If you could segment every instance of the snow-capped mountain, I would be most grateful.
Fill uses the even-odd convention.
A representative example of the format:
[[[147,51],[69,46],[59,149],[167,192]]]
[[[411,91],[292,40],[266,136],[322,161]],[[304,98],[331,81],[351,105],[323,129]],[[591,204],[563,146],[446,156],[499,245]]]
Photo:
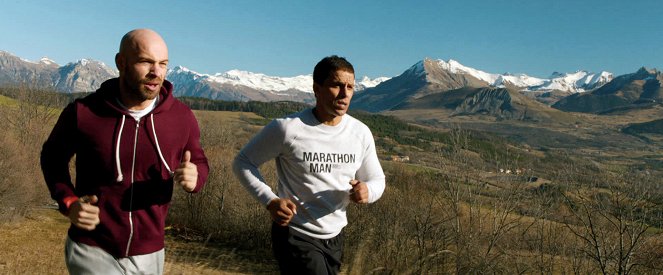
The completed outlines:
[[[233,101],[296,101],[310,103],[314,102],[312,87],[313,80],[311,75],[303,75],[291,77],[280,77],[238,70],[231,70],[223,73],[209,74],[199,73],[181,66],[177,66],[167,72],[166,79],[174,83],[176,96],[203,97],[213,99]],[[20,85],[25,82],[34,86],[54,88],[59,91],[68,93],[81,92],[90,92],[98,89],[103,81],[118,76],[117,70],[101,62],[89,59],[84,59],[61,66],[54,61],[45,57],[36,62],[23,59],[4,51],[0,51],[0,85]],[[375,86],[389,78],[383,77],[372,79],[365,77],[356,82],[356,91]]]
[[[236,85],[241,85],[252,88],[276,92],[281,92],[291,90],[296,90],[306,92],[312,92],[312,77],[309,75],[303,75],[292,77],[284,77],[268,76],[263,74],[237,70],[231,70],[224,73],[218,73],[209,77],[211,81]]]
[[[499,75],[487,73],[483,71],[468,67],[467,67],[452,59],[446,61],[439,59],[437,60],[431,60],[432,63],[436,65],[441,69],[449,72],[455,74],[467,74],[472,76],[478,79],[488,83],[489,85],[493,85],[499,77]],[[422,66],[418,64],[414,66]]]
[[[57,63],[56,62],[52,60],[47,57],[44,57],[40,59],[39,63],[41,63],[47,65],[57,65]]]
[[[302,75],[291,77],[285,77],[269,76],[264,74],[238,70],[231,70],[224,73],[217,73],[213,75],[197,73],[182,66],[178,66],[169,71],[167,78],[170,79],[176,78],[176,75],[182,73],[191,74],[194,80],[202,79],[213,82],[224,84],[237,85],[259,90],[270,91],[277,93],[292,90],[311,93],[313,92],[312,87],[313,82],[312,75]],[[380,77],[372,79],[365,76],[360,80],[356,81],[356,90],[360,91],[366,88],[374,87],[390,78],[386,77]]]
[[[15,56],[7,52],[0,51],[0,85],[22,85],[26,84],[32,87],[54,88],[57,91],[70,93],[73,92],[88,92],[96,90],[104,80],[114,77],[118,75],[117,71],[100,62],[92,60],[84,59],[61,66],[54,61],[45,57],[36,62],[23,59]]]
[[[608,83],[590,92],[574,94],[564,98],[554,104],[553,107],[564,111],[596,113],[607,113],[616,110],[622,110],[626,108],[636,108],[639,106],[646,106],[650,104],[659,104],[663,103],[663,73],[655,69],[648,69],[643,67],[634,73],[618,76]]]
[[[385,81],[389,80],[391,78],[387,77],[378,77],[374,79],[370,79],[369,77],[365,76],[360,80],[356,81],[356,88],[355,86],[356,91],[361,91],[365,89],[374,87]]]
[[[58,73],[54,79],[53,78],[55,88],[60,91],[83,92],[90,92],[96,90],[107,79],[117,77],[119,73],[116,69],[112,68],[101,62],[88,59],[81,59],[81,60],[67,64],[58,68]],[[42,62],[48,64],[57,64],[47,59],[42,58]]]
[[[553,73],[548,79],[534,77],[523,74],[514,75],[510,74],[497,74],[489,73],[476,69],[465,66],[451,58],[449,61],[439,60],[431,60],[440,68],[454,74],[466,74],[485,82],[490,86],[495,87],[517,87],[524,91],[561,91],[571,93],[583,92],[594,89],[610,81],[613,77],[612,73],[607,72],[593,73],[585,71],[579,71],[572,73]],[[419,62],[416,66],[421,66]]]
[[[178,66],[168,71],[166,78],[174,84],[176,96],[202,97],[219,100],[234,101],[282,101],[286,100],[310,103],[314,101],[314,97],[310,87],[313,85],[311,84],[305,85],[309,78],[312,84],[312,78],[306,76],[302,76],[283,78],[236,70],[232,70],[225,73],[219,73],[212,75],[199,73],[188,69],[182,66]]]
[[[528,90],[532,91],[551,90],[555,90],[571,92],[575,93],[580,92],[580,93],[595,89],[607,83],[613,79],[613,74],[608,72],[592,73],[585,71],[578,71],[574,73],[555,73],[548,79],[544,79],[542,83],[538,85],[532,85],[528,86]]]
[[[353,99],[354,108],[375,112],[405,108],[431,107],[431,105],[442,105],[446,108],[454,108],[468,95],[479,93],[481,101],[486,104],[474,105],[483,108],[487,106],[487,102],[497,102],[504,98],[487,100],[487,96],[508,95],[504,91],[497,93],[489,92],[485,89],[509,89],[509,94],[515,96],[512,91],[550,106],[560,99],[571,94],[581,93],[595,89],[609,82],[613,78],[611,73],[603,72],[597,74],[584,71],[579,71],[572,73],[555,73],[549,78],[538,78],[523,74],[495,74],[465,66],[456,60],[436,60],[427,58],[418,62],[406,70],[400,75],[385,81],[373,88],[368,88]],[[443,96],[438,94],[449,92],[453,92]],[[434,103],[425,103],[421,100],[427,100]]]
[[[166,78],[177,87],[176,94],[183,96],[203,97],[222,100],[237,100],[242,101],[253,100],[266,101],[289,100],[310,103],[314,101],[312,86],[313,82],[312,75],[303,75],[291,77],[280,77],[238,70],[231,70],[224,73],[217,73],[213,75],[199,73],[178,65],[169,71]],[[356,90],[360,91],[366,88],[373,87],[390,78],[383,77],[372,79],[365,77],[356,82]]]

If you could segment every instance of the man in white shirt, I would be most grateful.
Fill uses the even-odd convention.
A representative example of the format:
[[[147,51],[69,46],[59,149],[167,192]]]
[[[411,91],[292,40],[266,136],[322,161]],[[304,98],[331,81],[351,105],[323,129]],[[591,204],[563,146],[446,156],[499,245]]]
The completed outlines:
[[[273,250],[282,274],[336,274],[340,272],[343,244],[342,229],[347,225],[346,208],[350,201],[361,204],[371,203],[380,199],[385,187],[385,177],[378,159],[372,134],[366,125],[346,113],[354,91],[355,78],[353,66],[344,58],[333,55],[322,59],[315,67],[313,75],[313,88],[316,99],[316,106],[286,117],[274,120],[262,129],[238,154],[234,162],[234,171],[239,180],[254,197],[267,208],[273,220],[272,231]],[[275,158],[278,176],[277,193],[272,190],[260,174],[258,166]]]

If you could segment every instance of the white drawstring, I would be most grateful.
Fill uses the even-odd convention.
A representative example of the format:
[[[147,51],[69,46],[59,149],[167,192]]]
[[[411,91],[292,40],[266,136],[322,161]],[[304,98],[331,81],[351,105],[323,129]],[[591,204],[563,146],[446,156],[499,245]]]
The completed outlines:
[[[120,147],[120,143],[126,116],[124,115],[123,114],[121,124],[116,143],[115,160],[116,158],[116,167],[118,175],[116,181],[118,182],[122,182],[123,180],[123,175],[121,170],[120,161],[120,153],[119,155]]]
[[[153,114],[150,114],[150,117],[152,126],[152,130],[154,137],[158,153],[161,160],[166,168],[170,174],[171,175],[173,175],[173,173],[169,166],[165,160],[161,151],[155,129],[155,126],[153,116],[154,118]]]

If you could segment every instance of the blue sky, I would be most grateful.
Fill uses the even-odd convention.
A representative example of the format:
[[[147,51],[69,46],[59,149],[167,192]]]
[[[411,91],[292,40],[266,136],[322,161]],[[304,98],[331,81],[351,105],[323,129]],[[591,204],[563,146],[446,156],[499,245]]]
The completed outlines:
[[[603,70],[619,75],[634,72],[642,66],[663,69],[663,1],[653,0],[589,0],[577,1],[563,0],[483,1],[457,0],[421,1],[417,0],[401,1],[384,0],[378,1],[255,1],[251,0],[225,1],[146,1],[0,0],[0,49],[32,61],[47,56],[61,65],[84,58],[99,60],[111,66],[122,35],[133,28],[151,28],[162,34],[169,46],[171,66],[181,65],[197,72],[211,74],[236,69],[277,76],[290,76],[310,74],[315,63],[324,56],[335,54],[347,57],[355,66],[357,76],[396,76],[423,58],[454,59],[465,65],[491,73],[523,73],[539,77],[547,77],[553,72],[573,72],[581,69],[596,72]]]

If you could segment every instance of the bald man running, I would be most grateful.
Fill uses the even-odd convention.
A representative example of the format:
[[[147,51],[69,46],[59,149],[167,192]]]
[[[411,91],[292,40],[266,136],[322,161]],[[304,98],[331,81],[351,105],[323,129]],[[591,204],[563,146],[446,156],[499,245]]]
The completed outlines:
[[[163,274],[164,258],[164,225],[175,184],[191,194],[200,191],[208,177],[208,163],[199,142],[200,134],[196,119],[188,107],[173,97],[171,83],[165,80],[168,62],[168,49],[160,34],[148,29],[139,29],[128,32],[122,39],[115,60],[120,77],[105,81],[97,91],[68,105],[62,112],[41,152],[41,167],[52,198],[58,202],[60,211],[72,221],[65,245],[65,260],[70,274]],[[67,163],[76,155],[76,183],[72,182]]]

